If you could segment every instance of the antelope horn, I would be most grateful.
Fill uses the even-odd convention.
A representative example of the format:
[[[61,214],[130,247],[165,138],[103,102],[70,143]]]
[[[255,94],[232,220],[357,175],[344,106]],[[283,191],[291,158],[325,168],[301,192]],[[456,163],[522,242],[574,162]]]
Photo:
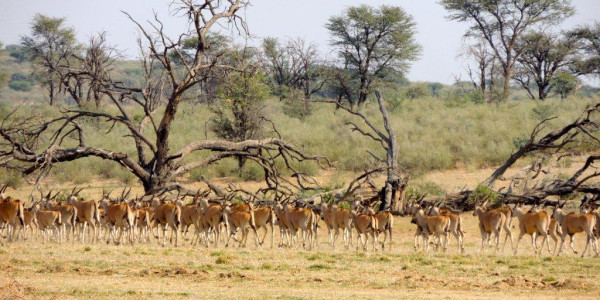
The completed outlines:
[[[83,186],[82,188],[75,192],[74,195],[77,196],[78,196],[80,192],[85,188]]]

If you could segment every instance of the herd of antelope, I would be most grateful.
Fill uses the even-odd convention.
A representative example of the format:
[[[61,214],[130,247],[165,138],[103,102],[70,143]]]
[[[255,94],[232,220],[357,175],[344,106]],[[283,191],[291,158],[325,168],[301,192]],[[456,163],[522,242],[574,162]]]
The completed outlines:
[[[373,251],[391,249],[394,218],[389,211],[376,212],[357,197],[348,208],[343,208],[338,202],[314,204],[285,201],[280,203],[259,201],[255,203],[210,200],[207,192],[193,194],[191,203],[186,203],[186,197],[177,196],[172,199],[153,197],[149,199],[128,199],[129,191],[124,190],[119,197],[110,198],[110,193],[104,193],[100,200],[86,200],[79,196],[80,190],[73,189],[63,202],[56,200],[59,193],[40,193],[40,199],[32,199],[26,209],[24,201],[7,196],[5,185],[0,191],[0,246],[5,238],[7,242],[31,239],[60,243],[65,241],[87,243],[94,243],[101,240],[116,244],[150,243],[155,239],[164,247],[167,242],[180,246],[180,236],[191,244],[218,247],[220,242],[227,246],[234,241],[240,247],[245,247],[251,230],[256,247],[262,247],[270,231],[270,247],[274,248],[276,224],[279,229],[279,247],[289,247],[311,249],[318,248],[318,229],[324,225],[328,232],[328,243],[333,249],[341,231],[344,247],[367,250],[370,238]],[[545,210],[544,203],[527,208],[517,204],[496,208],[487,207],[485,202],[476,205],[472,215],[478,217],[481,236],[481,251],[486,251],[493,241],[496,252],[503,251],[509,239],[513,250],[517,254],[519,243],[525,234],[530,235],[533,249],[536,254],[541,254],[545,243],[550,254],[561,255],[567,234],[570,239],[570,248],[577,254],[573,244],[573,235],[584,232],[587,238],[582,257],[587,253],[590,244],[598,257],[597,235],[600,234],[600,213],[597,206],[583,201],[579,212],[563,212],[564,202],[559,202],[550,213]],[[411,223],[415,223],[414,249],[418,250],[421,237],[423,251],[428,252],[432,243],[435,251],[447,251],[451,234],[455,237],[458,253],[464,253],[464,233],[461,214],[440,203],[426,204],[421,201],[410,201],[405,206],[402,215],[412,216]],[[518,220],[519,237],[514,244],[511,226],[514,217]],[[544,239],[538,247],[536,239],[540,236]],[[554,241],[554,250],[550,248],[549,237]],[[506,232],[504,242],[500,242],[502,231]],[[353,242],[353,231],[356,235]]]

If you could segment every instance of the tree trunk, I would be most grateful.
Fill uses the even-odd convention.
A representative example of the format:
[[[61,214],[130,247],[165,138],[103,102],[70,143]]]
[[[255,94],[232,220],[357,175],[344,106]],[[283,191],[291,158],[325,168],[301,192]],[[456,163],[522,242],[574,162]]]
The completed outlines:
[[[513,73],[508,70],[504,72],[504,78],[502,96],[502,101],[508,101],[508,100],[510,96],[510,79]]]
[[[54,106],[55,100],[54,85],[52,81],[50,81],[49,84],[49,94],[50,106]]]
[[[543,101],[544,100],[545,100],[547,96],[545,91],[546,87],[543,85],[539,85],[538,88],[538,99]]]

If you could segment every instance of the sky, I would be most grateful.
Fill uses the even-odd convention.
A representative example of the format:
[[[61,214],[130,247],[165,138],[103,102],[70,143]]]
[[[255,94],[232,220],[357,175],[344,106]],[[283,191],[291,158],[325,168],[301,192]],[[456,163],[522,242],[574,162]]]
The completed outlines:
[[[465,61],[457,56],[463,43],[463,35],[467,28],[466,24],[446,20],[446,13],[437,0],[376,0],[366,1],[334,0],[254,0],[251,6],[241,12],[245,17],[253,39],[250,43],[258,43],[262,37],[275,37],[283,39],[301,37],[307,41],[317,43],[322,54],[333,58],[334,54],[329,46],[329,35],[324,26],[329,17],[342,14],[345,8],[362,4],[377,6],[382,4],[400,6],[412,15],[417,25],[416,41],[422,45],[422,54],[418,61],[414,62],[407,76],[409,80],[439,82],[450,84],[457,78],[467,80],[464,70]],[[107,31],[108,41],[133,58],[138,52],[136,40],[139,34],[135,26],[121,11],[126,11],[136,20],[141,21],[152,19],[154,11],[165,25],[165,31],[174,37],[186,29],[185,21],[171,16],[169,10],[170,0],[30,0],[24,1],[0,0],[0,41],[6,44],[19,44],[20,36],[30,34],[29,24],[36,13],[57,17],[65,17],[68,23],[75,29],[79,41],[86,42],[94,32]],[[568,29],[581,24],[588,24],[600,19],[600,0],[573,0],[572,3],[576,9],[576,15],[566,20],[557,30]],[[588,82],[596,86],[600,85],[599,79]]]

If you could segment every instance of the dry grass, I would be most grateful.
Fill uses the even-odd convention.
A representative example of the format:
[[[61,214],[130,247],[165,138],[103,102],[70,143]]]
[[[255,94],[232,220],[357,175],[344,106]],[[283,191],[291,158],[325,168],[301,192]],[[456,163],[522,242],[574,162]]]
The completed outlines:
[[[326,232],[322,228],[320,234],[320,248],[314,252],[297,249],[255,249],[251,242],[246,249],[219,249],[185,246],[178,248],[149,245],[121,246],[99,244],[85,245],[74,243],[42,245],[38,242],[28,241],[2,245],[0,249],[0,267],[4,276],[0,277],[0,298],[125,298],[138,299],[142,297],[159,298],[261,298],[293,299],[314,298],[462,298],[515,297],[519,298],[598,297],[596,292],[600,286],[600,261],[596,258],[581,258],[567,251],[565,257],[533,256],[528,237],[520,245],[522,255],[512,257],[508,245],[505,254],[479,253],[479,235],[475,218],[469,214],[463,214],[466,226],[466,255],[456,254],[455,241],[451,239],[451,246],[448,253],[413,253],[412,248],[412,236],[414,229],[408,218],[396,218],[393,250],[383,252],[344,250],[340,240],[336,249],[330,249],[326,242]],[[577,248],[582,249],[584,237],[577,235]]]

